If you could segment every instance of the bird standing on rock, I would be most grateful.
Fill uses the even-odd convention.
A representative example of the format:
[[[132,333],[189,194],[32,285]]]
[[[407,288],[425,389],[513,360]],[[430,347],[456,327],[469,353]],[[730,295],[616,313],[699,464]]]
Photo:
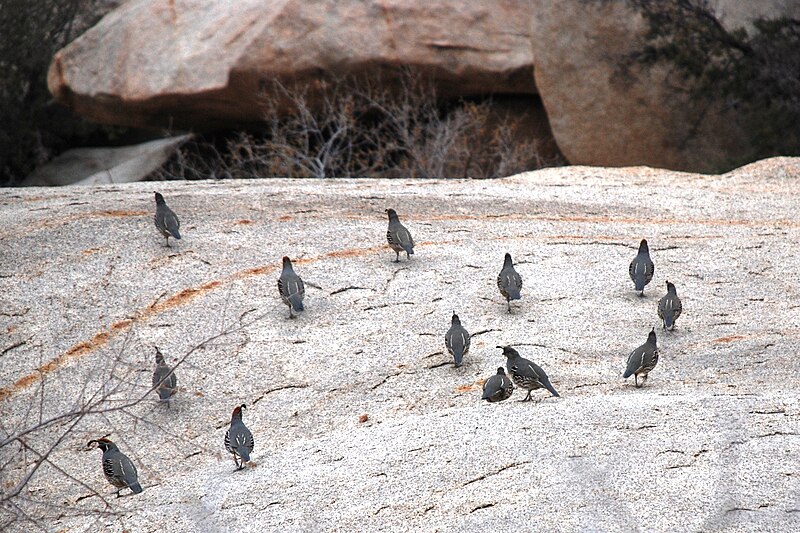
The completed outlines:
[[[658,303],[658,316],[661,318],[664,330],[674,330],[675,322],[682,313],[682,304],[680,299],[677,295],[676,288],[671,282],[667,281],[667,294],[660,299]]]
[[[641,296],[643,296],[644,287],[652,280],[654,273],[654,265],[650,257],[647,240],[642,239],[636,256],[629,266],[629,275],[635,286],[635,290],[639,291]]]
[[[483,387],[483,392],[482,399],[492,403],[505,400],[512,395],[514,388],[512,381],[507,376],[503,367],[499,367],[496,374],[487,379]]]
[[[129,458],[121,452],[115,443],[106,438],[101,438],[94,440],[90,440],[87,444],[88,447],[95,443],[103,452],[102,459],[102,464],[103,472],[106,478],[113,486],[117,487],[116,496],[120,498],[120,490],[124,488],[130,488],[133,494],[138,494],[143,491],[138,481],[138,476],[136,468]]]
[[[399,262],[399,253],[404,250],[407,255],[407,259],[411,260],[409,256],[414,254],[414,242],[410,233],[400,222],[397,214],[394,209],[389,208],[385,211],[388,214],[389,222],[387,233],[387,240],[389,245],[396,254],[396,258],[395,262]]]
[[[549,378],[542,368],[531,361],[520,356],[518,352],[510,346],[496,346],[503,350],[503,354],[507,357],[507,366],[512,379],[515,385],[528,391],[527,396],[521,401],[531,401],[531,391],[541,388],[546,388],[553,396],[558,397],[560,396],[550,382]]]
[[[513,262],[510,253],[506,253],[504,259],[504,263],[497,279],[497,285],[502,296],[507,299],[508,312],[511,313],[510,300],[517,300],[521,298],[522,278],[516,271],[513,266]]]
[[[176,392],[177,379],[175,374],[169,365],[166,364],[164,357],[157,346],[155,355],[156,367],[153,376],[152,382],[158,393],[161,401],[166,401],[168,408],[170,405],[170,398]]]
[[[249,429],[244,425],[242,418],[242,410],[246,408],[245,403],[233,409],[230,426],[226,432],[224,441],[225,447],[233,456],[238,470],[243,469],[245,464],[250,461],[250,455],[254,448],[254,441],[253,436]]]
[[[282,260],[283,262],[282,271],[277,283],[280,295],[283,301],[289,308],[290,313],[289,318],[295,318],[295,313],[301,313],[304,309],[303,300],[305,292],[303,280],[294,272],[292,262],[288,257],[284,256]]]
[[[155,225],[157,228],[166,239],[166,246],[169,247],[168,239],[171,237],[180,240],[181,236],[179,231],[180,223],[176,215],[167,205],[162,195],[155,191],[156,211],[154,218]]]
[[[622,377],[627,379],[630,375],[634,375],[635,379],[635,386],[639,388],[644,385],[649,372],[653,370],[657,363],[659,356],[656,341],[656,335],[654,329],[651,329],[646,343],[636,348],[629,356],[627,361],[626,370]],[[642,382],[640,385],[637,378],[642,376]]]
[[[466,329],[462,326],[458,315],[453,312],[451,322],[451,326],[447,332],[445,338],[445,342],[448,353],[454,358],[455,366],[458,367],[462,365],[463,357],[467,355],[470,347],[470,336]]]

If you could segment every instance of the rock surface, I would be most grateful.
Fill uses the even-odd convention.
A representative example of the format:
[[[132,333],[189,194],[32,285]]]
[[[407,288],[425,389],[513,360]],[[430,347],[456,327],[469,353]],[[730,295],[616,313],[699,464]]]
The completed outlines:
[[[177,369],[179,390],[170,410],[151,397],[128,411],[86,416],[50,458],[85,487],[43,466],[26,489],[28,498],[70,507],[63,517],[47,523],[47,530],[85,531],[87,519],[70,515],[103,505],[89,490],[112,494],[100,470],[99,451],[84,449],[88,439],[109,434],[138,465],[144,493],[108,503],[121,515],[98,517],[91,525],[109,531],[352,530],[419,531],[585,530],[794,530],[800,529],[800,405],[797,241],[800,237],[800,158],[766,160],[721,176],[702,176],[639,168],[562,167],[492,181],[276,180],[130,184],[87,188],[0,189],[0,331],[0,405],[4,432],[62,412],[112,379],[109,407],[148,391],[155,345],[173,362],[189,353]],[[520,404],[521,392],[501,404],[480,403],[480,385],[503,364],[498,344],[512,344],[546,370],[562,396]],[[245,421],[255,435],[254,466],[239,473],[221,445],[233,406],[248,403]],[[621,378],[627,356],[656,326],[661,358],[642,390]],[[292,321],[275,288],[282,255],[290,255],[306,284],[306,312]],[[394,206],[417,242],[415,258],[395,264],[385,240],[385,207]],[[184,239],[167,249],[152,223],[154,186],[181,217]],[[523,296],[509,316],[494,283],[505,251],[511,252],[524,281]],[[442,340],[454,309],[474,338],[463,368],[449,365]],[[648,238],[656,269],[642,299],[635,294],[626,270],[641,237]],[[668,279],[676,284],[685,309],[673,333],[660,331],[655,307]],[[27,439],[41,449],[63,429],[56,425]],[[4,490],[20,478],[20,469],[3,472]],[[0,448],[0,464],[6,465],[10,447]],[[228,332],[191,352],[192,348],[220,332]]]
[[[401,66],[416,67],[434,75],[442,93],[460,96],[496,93],[534,94],[526,2],[507,0],[485,4],[458,0],[424,3],[406,0],[377,1],[335,0],[244,0],[233,3],[226,0],[130,0],[54,56],[48,78],[49,89],[57,98],[78,113],[100,122],[135,126],[204,127],[261,121],[263,110],[258,101],[267,81],[276,78],[315,87],[325,74],[343,75],[384,71],[384,80],[391,80]]]
[[[459,0],[426,3],[414,0],[356,1],[244,0],[234,3],[223,0],[130,0],[54,56],[47,82],[55,97],[78,113],[96,121],[131,126],[200,129],[247,126],[263,120],[262,96],[272,79],[295,83],[313,91],[324,90],[324,77],[382,73],[382,79],[390,87],[400,67],[412,67],[432,75],[443,95],[541,94],[541,101],[531,98],[532,118],[543,101],[552,129],[545,144],[553,137],[569,163],[608,166],[644,165],[708,173],[731,168],[754,144],[751,132],[735,120],[737,111],[723,102],[693,102],[672,69],[661,66],[644,70],[636,64],[624,66],[631,53],[642,50],[645,24],[640,14],[624,1],[545,0],[537,3],[509,0],[489,4]],[[717,0],[710,4],[728,29],[747,27],[758,17],[800,16],[799,3],[786,0],[753,1]],[[524,132],[535,139],[536,126]]]
[[[81,148],[69,150],[63,153],[25,178],[21,186],[97,185],[141,181],[164,164],[177,148],[192,136],[182,135],[147,142],[132,146],[109,148]]]
[[[688,95],[673,69],[660,65],[645,70],[635,64],[623,69],[625,57],[644,48],[643,36],[648,24],[626,1],[586,2],[582,0],[546,0],[539,3],[530,31],[533,44],[536,86],[542,98],[556,142],[569,163],[608,166],[645,165],[671,169],[710,172],[731,168],[731,162],[749,152],[753,141],[751,133],[735,120],[737,111],[721,102],[712,102],[707,109]],[[713,7],[729,30],[745,26],[758,17],[776,18],[780,15],[800,18],[800,4],[776,0],[761,2],[741,2],[737,0],[721,0],[713,3]]]

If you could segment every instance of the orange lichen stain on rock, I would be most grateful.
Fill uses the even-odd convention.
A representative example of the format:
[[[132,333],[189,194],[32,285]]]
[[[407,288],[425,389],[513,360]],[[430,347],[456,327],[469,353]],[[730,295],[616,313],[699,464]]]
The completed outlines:
[[[10,386],[0,389],[0,401],[4,400],[12,394],[29,386],[38,381],[45,375],[55,370],[70,360],[74,358],[80,357],[92,351],[105,344],[111,337],[108,332],[100,332],[93,337],[90,341],[86,341],[76,344],[59,356],[43,364],[35,371],[19,379]]]
[[[266,273],[271,269],[270,266],[264,265],[266,266],[262,266],[249,269],[248,269],[243,272],[247,275],[261,275]]]
[[[359,248],[339,250],[335,250],[324,254],[323,258],[345,258],[361,256],[380,251],[383,251],[388,245],[383,246],[364,248]],[[315,259],[309,259],[306,261],[315,261],[320,258]]]
[[[730,336],[722,337],[712,340],[712,342],[717,343],[726,343],[733,342],[738,340],[745,339],[746,337],[742,335],[732,335]]]
[[[106,217],[126,217],[143,216],[149,214],[148,212],[140,211],[111,210],[104,210],[106,211],[101,211],[90,214],[89,216]]]
[[[455,392],[459,393],[463,393],[481,389],[485,380],[481,379],[474,383],[460,386],[455,389]]]
[[[114,331],[119,331],[127,329],[133,325],[133,320],[129,319],[126,319],[112,324],[111,329]]]

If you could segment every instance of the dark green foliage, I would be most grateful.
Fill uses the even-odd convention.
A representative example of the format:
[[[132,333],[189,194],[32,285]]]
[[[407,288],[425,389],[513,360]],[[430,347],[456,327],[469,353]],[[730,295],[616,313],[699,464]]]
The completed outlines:
[[[649,27],[645,36],[646,44],[634,59],[646,66],[665,63],[673,66],[682,83],[682,87],[699,106],[707,106],[714,102],[721,103],[726,110],[735,111],[736,122],[750,134],[751,153],[739,154],[739,164],[774,155],[800,155],[800,20],[787,18],[754,20],[751,32],[744,28],[729,30],[723,26],[706,0],[632,0],[633,5],[641,11]]]
[[[0,185],[15,185],[37,166],[47,161],[77,139],[85,139],[100,132],[105,137],[100,127],[86,122],[53,102],[46,85],[47,70],[54,53],[67,44],[81,32],[96,22],[115,3],[98,0],[0,0]]]

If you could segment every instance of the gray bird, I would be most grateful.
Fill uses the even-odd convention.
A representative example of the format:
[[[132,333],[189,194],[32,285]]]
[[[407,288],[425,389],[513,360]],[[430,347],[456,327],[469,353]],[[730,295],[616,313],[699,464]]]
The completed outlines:
[[[521,299],[522,278],[516,271],[513,266],[512,256],[506,252],[503,266],[497,278],[497,285],[502,296],[507,299],[508,312],[511,313],[510,301]]]
[[[396,262],[399,262],[399,253],[404,250],[407,255],[407,259],[410,259],[410,255],[414,255],[414,242],[410,233],[400,222],[397,214],[395,210],[390,208],[386,210],[389,219],[389,223],[387,233],[387,241],[392,250],[396,252]]]
[[[243,469],[245,464],[250,461],[250,455],[254,448],[254,440],[251,432],[244,424],[242,418],[242,410],[246,408],[246,404],[242,404],[234,409],[232,414],[230,427],[226,432],[224,441],[226,449],[233,455],[237,470]]]
[[[661,318],[664,330],[674,330],[675,322],[682,313],[682,304],[680,299],[677,295],[675,286],[671,282],[667,281],[667,294],[660,299],[658,303],[658,316]]]
[[[152,380],[153,386],[157,391],[161,401],[166,402],[168,407],[170,406],[170,399],[176,390],[177,382],[176,376],[172,368],[166,364],[164,357],[157,346],[155,355],[156,365]]]
[[[117,487],[116,496],[120,498],[120,490],[124,488],[130,488],[133,494],[141,493],[142,489],[138,481],[138,476],[136,468],[129,458],[121,452],[115,443],[106,438],[99,438],[101,439],[91,440],[86,445],[90,447],[94,443],[103,451],[102,460],[102,464],[103,472],[106,478],[113,486]]]
[[[451,321],[451,326],[445,336],[445,342],[448,353],[454,358],[455,366],[458,367],[462,365],[463,357],[467,355],[470,347],[470,336],[466,329],[462,326],[458,316],[454,311]]]
[[[301,278],[294,272],[292,263],[288,257],[284,256],[282,260],[283,262],[282,271],[277,283],[280,295],[282,300],[289,308],[290,313],[289,318],[295,318],[295,314],[304,311],[303,301],[305,293],[304,284]]]
[[[528,391],[527,396],[521,401],[532,401],[531,392],[536,389],[545,388],[555,397],[559,397],[558,393],[551,384],[549,378],[542,368],[531,361],[520,356],[518,352],[510,346],[496,346],[503,350],[503,354],[507,357],[507,366],[512,379],[515,385]]]
[[[167,205],[162,195],[155,191],[156,210],[154,218],[155,225],[160,232],[166,239],[166,246],[169,247],[169,236],[179,240],[181,236],[179,231],[180,225],[178,218],[172,210]]]
[[[654,265],[650,257],[649,252],[648,244],[646,240],[642,238],[637,255],[632,261],[629,266],[629,275],[635,286],[635,290],[639,291],[641,296],[643,296],[644,287],[652,280],[654,273]]]
[[[627,378],[634,374],[635,380],[635,386],[639,388],[644,385],[649,372],[653,370],[658,361],[658,353],[655,330],[653,328],[648,336],[647,342],[637,348],[629,355],[625,372],[622,378]],[[642,376],[642,381],[639,385],[638,376]]]
[[[487,379],[483,386],[483,392],[482,399],[493,403],[505,400],[512,395],[514,388],[512,381],[507,376],[503,367],[499,367],[496,374]]]

